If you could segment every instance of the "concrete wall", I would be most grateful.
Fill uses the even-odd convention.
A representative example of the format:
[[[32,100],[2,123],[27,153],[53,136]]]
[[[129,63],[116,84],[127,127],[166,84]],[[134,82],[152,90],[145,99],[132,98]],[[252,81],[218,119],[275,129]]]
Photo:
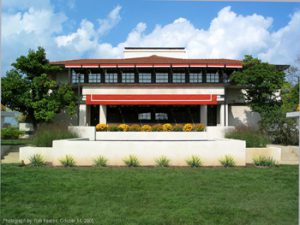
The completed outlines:
[[[254,158],[258,158],[259,156],[270,157],[274,159],[277,163],[280,163],[281,161],[281,149],[276,147],[268,147],[266,148],[247,148],[246,151],[246,163],[252,164]]]
[[[69,126],[68,129],[73,132],[77,134],[79,138],[87,138],[89,140],[95,140],[96,136],[96,130],[94,126]]]
[[[108,165],[119,166],[125,165],[123,161],[126,158],[130,155],[134,155],[139,159],[141,166],[154,166],[156,159],[162,156],[166,156],[170,161],[170,166],[186,166],[186,160],[190,158],[192,155],[196,155],[200,157],[204,166],[219,166],[220,164],[219,160],[223,158],[226,155],[231,155],[235,160],[237,166],[244,166],[246,162],[245,153],[245,141],[222,139],[220,140],[203,140],[197,141],[193,140],[183,141],[138,141],[134,140],[130,141],[98,141],[76,140],[58,140],[53,142],[53,148],[49,150],[45,148],[38,148],[30,147],[20,148],[20,160],[24,160],[25,164],[29,162],[28,159],[34,154],[39,153],[43,155],[48,161],[52,161],[53,165],[57,166],[61,165],[59,160],[70,154],[76,161],[77,165],[82,166],[88,166],[93,165],[93,160],[98,156],[102,155],[108,159]],[[49,152],[48,156],[45,152]]]
[[[260,119],[259,113],[251,111],[250,107],[245,105],[230,105],[228,111],[228,125],[231,126],[243,126],[243,125],[256,128],[258,127],[258,123]]]
[[[29,158],[36,154],[40,154],[46,162],[51,162],[52,164],[53,158],[53,154],[52,150],[54,150],[50,147],[20,147],[19,151],[19,155],[20,163],[22,160],[25,164],[29,164],[30,163]]]

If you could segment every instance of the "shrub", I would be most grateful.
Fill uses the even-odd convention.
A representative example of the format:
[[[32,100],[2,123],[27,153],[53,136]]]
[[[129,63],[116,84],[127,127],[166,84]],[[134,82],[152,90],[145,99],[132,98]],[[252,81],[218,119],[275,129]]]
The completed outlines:
[[[141,126],[137,124],[134,124],[130,126],[129,127],[128,131],[141,131]]]
[[[44,166],[46,163],[43,158],[40,154],[35,154],[29,158],[30,164],[32,166],[37,167]]]
[[[193,127],[193,125],[189,123],[185,124],[183,127],[183,131],[188,132],[192,131]]]
[[[14,127],[8,127],[6,128],[2,128],[1,131],[1,139],[18,139],[19,136],[25,133],[21,131],[20,132],[18,128]]]
[[[117,127],[122,131],[126,131],[124,132],[128,131],[129,127],[129,125],[125,124],[121,124]]]
[[[32,144],[39,147],[52,147],[52,141],[54,140],[67,139],[74,138],[78,138],[78,135],[73,132],[69,131],[67,127],[66,126],[62,126],[55,124],[44,124],[39,127],[36,131],[33,137]]]
[[[162,167],[168,167],[169,165],[170,160],[166,157],[165,156],[161,156],[161,157],[155,160],[157,166]]]
[[[233,158],[234,157],[228,156],[230,155],[225,155],[224,159],[219,160],[221,164],[225,167],[233,167],[235,166],[235,162]]]
[[[152,127],[152,131],[163,131],[163,128],[161,124],[157,124],[153,126]]]
[[[271,157],[260,156],[258,157],[253,159],[254,164],[257,166],[271,167],[276,165],[276,164],[275,160]]]
[[[125,164],[129,167],[138,167],[140,165],[139,161],[137,157],[133,155],[129,155],[129,157],[123,160]]]
[[[201,124],[198,124],[193,127],[193,131],[201,132],[205,130],[205,125],[200,123]]]
[[[227,138],[243,140],[247,141],[246,142],[246,147],[266,147],[266,146],[268,143],[268,138],[260,132],[257,130],[245,127],[239,127],[232,131],[226,133],[225,136]]]
[[[107,131],[107,125],[105,124],[97,124],[96,127],[96,131]]]
[[[173,126],[169,123],[165,123],[167,124],[163,124],[162,127],[163,131],[172,131],[173,130]]]
[[[179,124],[177,124],[173,127],[173,131],[178,131],[176,132],[183,131],[183,125]]]
[[[107,161],[108,161],[104,156],[101,156],[97,157],[94,161],[95,166],[100,167],[106,167],[107,165]]]
[[[61,164],[65,167],[72,167],[76,166],[76,163],[73,157],[69,155],[66,155],[65,158],[59,160]]]
[[[149,125],[144,125],[141,127],[141,131],[149,132],[152,131],[152,127]]]
[[[121,130],[117,125],[108,125],[107,130],[108,131],[114,132],[118,131],[122,131]]]
[[[200,167],[202,164],[201,160],[198,156],[194,156],[194,154],[190,159],[186,160],[187,165],[188,165],[193,168],[198,167]]]

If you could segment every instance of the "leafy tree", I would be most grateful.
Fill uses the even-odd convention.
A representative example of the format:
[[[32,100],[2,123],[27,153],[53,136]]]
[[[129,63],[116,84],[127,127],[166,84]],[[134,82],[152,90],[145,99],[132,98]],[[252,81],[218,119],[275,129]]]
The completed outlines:
[[[72,89],[69,85],[65,84],[58,85],[55,80],[50,79],[48,75],[60,71],[59,67],[50,64],[46,57],[45,50],[40,46],[37,51],[29,50],[28,55],[17,58],[15,63],[12,64],[13,69],[7,72],[5,77],[1,78],[2,82],[2,104],[6,105],[9,108],[21,112],[26,116],[26,120],[33,123],[35,127],[41,122],[50,122],[55,116],[55,115],[65,109],[71,115],[75,114],[76,106],[75,104],[76,98]]]
[[[298,99],[299,93],[297,87],[285,81],[285,73],[276,69],[276,66],[265,63],[256,58],[246,55],[243,61],[244,68],[243,71],[233,73],[231,77],[231,82],[236,85],[245,90],[244,95],[246,102],[248,103],[252,110],[258,112],[261,118],[260,123],[260,129],[269,136],[272,141],[276,143],[289,144],[296,144],[297,140],[297,130],[295,121],[286,118],[286,112],[296,110],[298,103]]]
[[[231,75],[231,80],[233,83],[246,90],[244,94],[245,99],[253,110],[259,113],[262,113],[280,105],[279,91],[284,83],[284,79],[285,75],[283,71],[278,71],[275,66],[267,63],[262,62],[258,59],[248,55],[246,55],[243,61],[243,71],[237,72]]]

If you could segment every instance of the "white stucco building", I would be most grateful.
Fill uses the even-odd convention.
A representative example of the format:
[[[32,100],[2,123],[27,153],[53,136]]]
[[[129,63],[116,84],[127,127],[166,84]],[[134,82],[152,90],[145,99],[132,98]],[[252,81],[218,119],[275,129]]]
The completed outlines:
[[[208,126],[237,126],[241,125],[256,126],[259,117],[257,113],[252,112],[245,103],[240,89],[228,83],[228,79],[233,72],[243,69],[242,62],[238,60],[224,59],[188,59],[188,54],[184,48],[124,48],[124,58],[118,59],[83,59],[52,62],[52,64],[61,65],[65,71],[51,76],[59,82],[69,82],[73,85],[74,89],[80,96],[78,124],[82,126],[88,125],[93,126],[99,123],[135,123],[139,124],[170,123],[202,123]]]

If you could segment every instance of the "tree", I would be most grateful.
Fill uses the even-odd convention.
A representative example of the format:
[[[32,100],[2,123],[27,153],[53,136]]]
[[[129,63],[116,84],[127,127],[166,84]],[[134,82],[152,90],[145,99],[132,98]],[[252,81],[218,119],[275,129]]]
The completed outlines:
[[[1,78],[2,82],[2,104],[6,105],[9,108],[23,113],[26,117],[26,121],[32,123],[36,127],[38,123],[51,121],[55,116],[63,110],[66,110],[71,115],[75,114],[76,106],[76,97],[71,87],[67,84],[58,85],[56,81],[49,78],[49,74],[61,71],[58,66],[51,65],[47,59],[45,51],[42,47],[38,47],[37,51],[29,50],[28,55],[17,58],[15,63],[12,64],[13,69],[7,72],[5,77]]]
[[[246,55],[243,61],[243,71],[233,73],[231,77],[231,82],[232,82],[241,88],[245,89],[244,96],[246,100],[249,104],[253,111],[255,111],[259,113],[263,113],[267,110],[280,106],[279,92],[284,82],[285,73],[281,71],[278,71],[275,66],[267,63],[262,62],[258,59],[248,55]]]
[[[233,73],[230,79],[232,83],[245,90],[244,95],[245,98],[252,110],[259,113],[261,118],[259,125],[261,131],[267,134],[274,143],[293,144],[298,140],[294,137],[297,135],[296,122],[286,119],[286,112],[296,110],[298,103],[298,97],[299,93],[293,85],[285,81],[285,73],[276,69],[276,66],[265,63],[256,58],[247,55],[243,61],[244,68],[243,71]]]

